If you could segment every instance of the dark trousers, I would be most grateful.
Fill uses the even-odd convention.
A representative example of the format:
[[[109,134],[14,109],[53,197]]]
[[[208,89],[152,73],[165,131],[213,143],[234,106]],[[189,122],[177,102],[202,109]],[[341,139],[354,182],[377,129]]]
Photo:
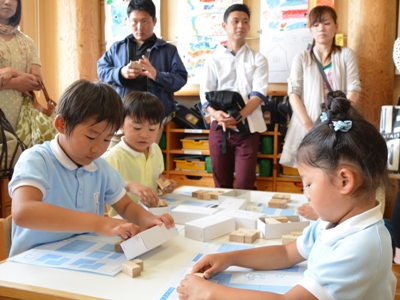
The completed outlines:
[[[398,185],[399,189],[397,195],[394,206],[392,218],[393,232],[393,239],[395,247],[400,248],[400,180],[398,180]]]
[[[256,179],[256,175],[257,155],[259,151],[259,133],[253,133],[242,137],[240,133],[230,130],[226,132],[226,153],[222,155],[222,130],[216,130],[217,122],[213,121],[210,128],[209,141],[212,169],[215,187],[226,188],[233,188],[234,174],[236,170],[236,179],[235,188],[240,189],[246,189],[253,190]]]

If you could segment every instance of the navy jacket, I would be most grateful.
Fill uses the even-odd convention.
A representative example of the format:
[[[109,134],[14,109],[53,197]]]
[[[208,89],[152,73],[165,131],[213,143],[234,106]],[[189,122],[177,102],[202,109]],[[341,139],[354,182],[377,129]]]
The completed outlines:
[[[162,102],[164,106],[166,115],[168,115],[175,110],[174,92],[178,91],[186,84],[188,74],[178,53],[177,48],[173,45],[168,43],[161,39],[157,38],[156,42],[152,48],[148,57],[153,67],[157,70],[156,81],[147,78],[148,91],[158,97]],[[125,94],[125,88],[120,79],[120,70],[129,63],[129,44],[132,40],[132,33],[123,40],[114,43],[103,55],[98,61],[97,66],[98,76],[100,80],[113,86],[114,88],[122,98]]]

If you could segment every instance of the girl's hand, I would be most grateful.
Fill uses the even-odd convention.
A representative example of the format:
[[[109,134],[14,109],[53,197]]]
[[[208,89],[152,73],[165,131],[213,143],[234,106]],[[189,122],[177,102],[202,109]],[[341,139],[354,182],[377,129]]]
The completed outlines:
[[[214,254],[208,255],[206,256],[197,263],[194,266],[191,272],[191,274],[198,273],[203,273],[205,278],[208,279],[212,277],[213,275],[226,269],[231,265],[229,254],[225,253],[217,253],[219,254]]]
[[[319,217],[312,207],[308,204],[310,203],[306,203],[298,207],[297,212],[297,213],[305,218],[309,219],[310,220],[317,220]]]
[[[208,281],[208,280],[201,278],[197,276],[188,274],[180,283],[180,286],[177,287],[177,291],[179,294],[179,299],[183,300],[202,299],[210,299],[212,298],[210,294],[212,287],[216,284]]]
[[[100,235],[105,236],[118,236],[125,240],[135,235],[141,231],[138,226],[127,221],[123,219],[112,218],[108,217],[103,217],[99,223],[97,230],[95,232]]]

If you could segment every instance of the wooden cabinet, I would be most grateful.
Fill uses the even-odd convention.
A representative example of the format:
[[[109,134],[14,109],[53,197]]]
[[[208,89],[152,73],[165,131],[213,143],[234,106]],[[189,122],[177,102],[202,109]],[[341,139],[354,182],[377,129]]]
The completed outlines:
[[[183,149],[181,140],[187,136],[194,135],[207,136],[210,130],[187,129],[179,128],[172,120],[168,125],[165,131],[166,137],[166,146],[163,152],[165,156],[165,177],[176,180],[179,186],[187,185],[191,186],[214,187],[214,183],[212,173],[207,173],[207,171],[176,170],[175,162],[174,161],[177,157],[188,156],[209,156],[210,152],[207,150]],[[259,160],[267,159],[270,160],[272,169],[269,177],[258,176],[255,185],[258,190],[265,191],[271,191],[297,193],[303,193],[301,178],[297,176],[285,176],[281,175],[282,169],[279,163],[280,154],[282,150],[283,139],[278,130],[278,125],[275,125],[274,131],[267,131],[261,134],[261,137],[272,136],[273,145],[271,154],[258,154]]]
[[[6,218],[7,216],[11,214],[11,199],[8,192],[8,182],[9,182],[8,178],[3,178],[1,179],[0,180],[0,218]]]

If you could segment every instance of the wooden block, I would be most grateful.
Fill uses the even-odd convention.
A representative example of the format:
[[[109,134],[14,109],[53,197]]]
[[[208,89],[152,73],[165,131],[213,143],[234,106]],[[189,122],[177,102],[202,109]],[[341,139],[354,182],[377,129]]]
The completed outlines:
[[[270,217],[282,223],[288,223],[288,218],[283,216],[272,216],[274,217]]]
[[[114,251],[119,253],[123,253],[123,250],[120,244],[124,241],[122,240],[120,241],[116,243],[115,243],[114,247]]]
[[[201,278],[205,278],[204,275],[204,273],[194,273],[193,275],[197,276]]]
[[[200,193],[208,192],[209,191],[201,190],[196,190],[198,191],[193,191],[192,194],[193,199],[194,198],[198,198]]]
[[[219,196],[220,195],[226,192],[222,191],[212,191],[208,193],[211,197],[211,199],[216,200],[218,200]]]
[[[277,199],[290,201],[290,195],[284,194],[275,194],[271,197],[274,199]]]
[[[295,236],[299,236],[303,235],[303,232],[301,231],[291,231],[290,234]]]
[[[158,178],[157,181],[158,185],[160,188],[162,190],[167,187],[171,185],[171,183],[168,179],[164,180],[162,178]]]
[[[131,261],[127,261],[122,264],[122,272],[130,277],[132,277],[133,278],[141,275],[141,266]]]
[[[288,201],[287,200],[279,199],[275,199],[273,198],[269,201],[268,206],[270,208],[286,208],[287,206]]]
[[[142,260],[138,259],[134,259],[130,261],[140,266],[141,267],[141,271],[145,270],[144,269],[144,264]]]
[[[281,224],[281,223],[280,221],[275,219],[276,218],[268,217],[264,219],[265,223],[268,224]]]
[[[167,205],[167,201],[163,199],[159,199],[158,205],[160,206],[158,207],[166,207]]]
[[[211,198],[211,196],[208,191],[200,193],[199,192],[198,199],[203,200],[210,200]]]
[[[284,245],[296,240],[299,237],[291,234],[286,234],[288,235],[283,235],[282,238],[282,245]]]
[[[245,233],[238,231],[240,230],[235,230],[229,234],[229,241],[232,242],[244,243],[245,237]]]
[[[233,242],[246,243],[252,243],[260,237],[260,232],[257,230],[245,228],[239,228],[231,233],[229,236],[229,241]]]

